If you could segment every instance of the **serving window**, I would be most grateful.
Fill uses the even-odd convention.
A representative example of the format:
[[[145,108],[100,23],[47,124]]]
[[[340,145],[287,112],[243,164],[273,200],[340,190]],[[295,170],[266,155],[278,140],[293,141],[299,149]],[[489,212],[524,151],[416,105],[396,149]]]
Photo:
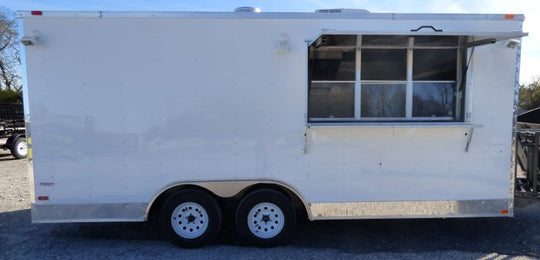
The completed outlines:
[[[466,48],[462,47],[467,38],[458,36],[417,36],[395,35],[322,35],[309,46],[309,82],[308,113],[310,122],[332,122],[341,121],[345,122],[364,121],[464,121],[460,111],[463,104],[462,91],[459,87]]]

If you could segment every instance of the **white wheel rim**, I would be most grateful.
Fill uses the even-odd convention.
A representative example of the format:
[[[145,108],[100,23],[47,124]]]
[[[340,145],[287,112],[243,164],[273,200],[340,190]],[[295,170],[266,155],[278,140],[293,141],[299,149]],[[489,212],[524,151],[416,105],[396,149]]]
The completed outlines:
[[[17,145],[16,149],[20,155],[25,156],[27,153],[27,143],[25,142],[21,142]]]
[[[250,231],[257,237],[266,239],[275,237],[281,232],[285,224],[284,216],[282,210],[276,205],[272,203],[265,202],[255,205],[250,211],[247,220]]]
[[[171,216],[171,225],[174,231],[180,236],[187,239],[191,239],[196,238],[202,235],[207,229],[209,220],[207,212],[202,206],[196,203],[192,202],[185,202],[176,207]]]

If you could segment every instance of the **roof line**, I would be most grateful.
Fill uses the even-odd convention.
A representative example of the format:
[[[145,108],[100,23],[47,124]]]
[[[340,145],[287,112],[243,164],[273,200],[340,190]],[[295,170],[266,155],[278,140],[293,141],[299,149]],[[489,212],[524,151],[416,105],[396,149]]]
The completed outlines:
[[[112,18],[135,17],[158,18],[236,18],[259,19],[379,19],[402,20],[413,20],[417,19],[432,20],[493,20],[524,21],[524,14],[460,14],[438,13],[357,13],[356,12],[334,13],[300,12],[263,12],[259,13],[241,12],[182,12],[160,11],[41,11],[37,12],[27,11],[18,11],[18,16],[23,18],[30,17],[65,17]]]

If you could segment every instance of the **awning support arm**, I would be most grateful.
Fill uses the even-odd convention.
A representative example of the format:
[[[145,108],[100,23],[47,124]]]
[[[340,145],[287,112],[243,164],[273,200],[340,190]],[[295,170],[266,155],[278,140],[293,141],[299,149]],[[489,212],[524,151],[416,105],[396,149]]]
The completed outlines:
[[[469,42],[464,46],[468,48],[482,45],[492,44],[496,43],[497,40],[494,38],[489,38],[481,40],[480,40]]]
[[[466,153],[468,153],[470,148],[470,145],[472,141],[472,137],[474,132],[474,128],[470,127],[468,132],[467,135],[468,136],[466,145],[465,150]]]

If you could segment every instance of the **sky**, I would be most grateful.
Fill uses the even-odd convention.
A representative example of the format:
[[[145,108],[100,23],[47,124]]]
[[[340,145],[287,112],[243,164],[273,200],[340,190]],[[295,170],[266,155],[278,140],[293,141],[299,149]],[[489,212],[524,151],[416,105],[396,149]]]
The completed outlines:
[[[540,0],[534,0],[398,0],[293,0],[254,0],[250,1],[240,0],[133,0],[116,1],[111,0],[3,0],[0,5],[14,11],[23,10],[62,11],[232,11],[235,7],[246,6],[259,7],[262,12],[312,12],[317,9],[340,8],[351,8],[366,9],[371,12],[384,13],[483,13],[524,14],[526,18],[523,27],[523,32],[528,32],[529,36],[522,38],[522,47],[520,80],[521,84],[527,84],[540,77],[540,17]]]

